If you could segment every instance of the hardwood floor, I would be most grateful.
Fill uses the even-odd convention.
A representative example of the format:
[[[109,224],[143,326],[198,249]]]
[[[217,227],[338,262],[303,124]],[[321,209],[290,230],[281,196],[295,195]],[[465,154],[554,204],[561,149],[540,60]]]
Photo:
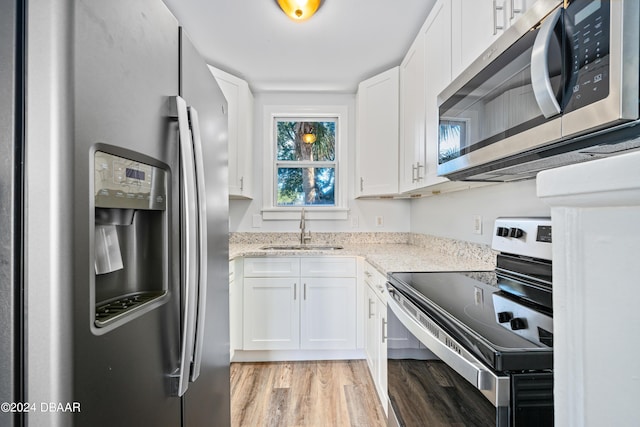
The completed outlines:
[[[440,427],[463,426],[484,427],[495,426],[496,411],[492,404],[477,390],[463,378],[441,361],[430,360],[426,361],[405,359],[403,360],[389,360],[388,366],[389,382],[390,386],[389,393],[394,403],[395,412],[401,424],[410,427]]]
[[[231,363],[231,407],[232,427],[253,427],[263,426],[296,427],[300,426],[327,427],[357,426],[362,427],[386,427],[386,419],[364,360],[350,361],[319,361],[252,363]]]

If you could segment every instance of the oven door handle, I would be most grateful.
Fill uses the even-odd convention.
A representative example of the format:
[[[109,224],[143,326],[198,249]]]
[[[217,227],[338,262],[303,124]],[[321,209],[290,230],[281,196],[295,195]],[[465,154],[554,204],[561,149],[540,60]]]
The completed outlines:
[[[444,362],[479,390],[494,390],[496,386],[496,378],[495,374],[487,369],[478,361],[468,359],[464,357],[458,352],[459,348],[455,349],[447,345],[443,342],[430,331],[416,320],[414,316],[402,307],[401,304],[407,304],[415,308],[412,304],[406,301],[399,303],[396,299],[395,292],[390,292],[392,298],[388,298],[388,305],[401,323],[424,345]],[[393,337],[389,336],[388,339],[390,348]],[[454,341],[449,337],[452,346],[455,346]],[[496,406],[496,402],[492,402]]]

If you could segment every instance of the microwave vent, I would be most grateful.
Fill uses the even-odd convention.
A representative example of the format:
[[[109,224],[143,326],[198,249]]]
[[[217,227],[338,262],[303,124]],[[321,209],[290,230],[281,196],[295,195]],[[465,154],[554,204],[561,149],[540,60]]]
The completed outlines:
[[[632,126],[624,127],[624,133],[617,134],[604,132],[596,138],[582,137],[538,150],[517,155],[510,158],[479,166],[447,175],[450,180],[497,182],[511,182],[535,178],[538,172],[544,170],[621,154],[627,152],[640,149],[640,133],[636,127],[637,121]]]

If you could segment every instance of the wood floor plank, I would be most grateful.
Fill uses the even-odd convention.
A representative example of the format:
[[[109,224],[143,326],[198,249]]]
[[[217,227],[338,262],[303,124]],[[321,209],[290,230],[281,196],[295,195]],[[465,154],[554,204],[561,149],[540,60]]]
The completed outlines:
[[[274,388],[271,392],[266,417],[264,421],[268,423],[268,425],[273,427],[286,425],[288,421],[287,416],[288,416],[287,409],[291,390],[287,388]]]
[[[386,425],[386,419],[364,360],[355,361],[324,361],[256,363],[232,363],[231,371],[232,427],[256,427],[261,426],[276,427],[334,427],[338,426],[381,427]]]

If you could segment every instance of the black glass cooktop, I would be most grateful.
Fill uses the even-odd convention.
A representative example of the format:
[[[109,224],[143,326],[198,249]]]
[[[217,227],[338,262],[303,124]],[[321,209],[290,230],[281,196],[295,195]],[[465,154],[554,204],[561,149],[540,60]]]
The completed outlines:
[[[500,325],[496,318],[492,294],[498,292],[503,293],[498,287],[496,274],[492,271],[478,271],[474,272],[430,272],[392,273],[387,277],[393,287],[408,298],[463,346],[485,361],[496,370],[541,369],[550,369],[552,365],[552,349],[525,339]]]

